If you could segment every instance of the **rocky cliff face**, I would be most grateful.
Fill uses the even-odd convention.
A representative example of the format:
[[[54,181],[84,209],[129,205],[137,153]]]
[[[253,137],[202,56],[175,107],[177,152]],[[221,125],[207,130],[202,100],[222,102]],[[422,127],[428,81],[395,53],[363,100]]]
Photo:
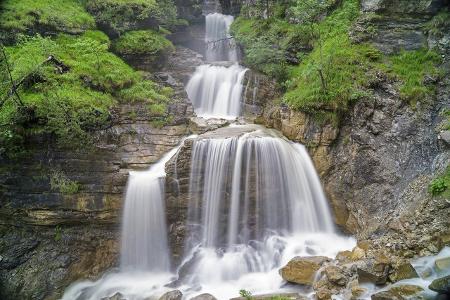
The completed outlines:
[[[427,187],[432,178],[444,171],[450,158],[448,142],[440,138],[446,134],[442,129],[445,121],[444,112],[450,107],[449,82],[445,76],[436,85],[436,94],[431,102],[424,100],[414,108],[402,100],[398,91],[398,83],[386,78],[382,74],[372,86],[373,96],[358,102],[337,126],[318,122],[310,115],[278,105],[266,105],[261,123],[276,128],[289,138],[307,145],[322,179],[338,223],[346,230],[356,234],[360,238],[377,238],[383,234],[390,237],[395,236],[399,244],[395,246],[402,250],[426,253],[435,252],[441,247],[448,233],[449,206],[445,199],[432,199],[427,191]],[[366,41],[371,40],[382,52],[391,53],[402,48],[417,49],[426,46],[431,37],[424,31],[425,24],[444,2],[438,1],[415,1],[414,5],[409,1],[399,3],[391,1],[362,1],[362,10],[368,12],[361,16],[358,22],[364,23],[361,28],[370,28],[365,21],[369,18],[378,22],[370,35],[365,36]],[[449,52],[440,46],[441,55],[445,58],[444,66],[448,65]],[[395,14],[401,14],[403,19],[392,19]],[[356,26],[352,33],[355,37],[360,27]],[[444,37],[450,32],[444,29]],[[421,244],[418,239],[428,240]],[[432,47],[440,42],[429,44]]]

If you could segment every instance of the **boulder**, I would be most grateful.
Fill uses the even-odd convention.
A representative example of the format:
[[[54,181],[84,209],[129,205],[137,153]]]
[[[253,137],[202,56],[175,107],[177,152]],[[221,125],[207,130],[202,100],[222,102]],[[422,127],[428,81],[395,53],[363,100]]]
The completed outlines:
[[[435,263],[435,268],[439,271],[441,271],[450,270],[450,257],[444,257],[446,258],[441,258],[436,260]]]
[[[289,282],[300,284],[309,285],[313,284],[316,272],[319,270],[323,263],[329,260],[327,257],[319,256],[314,256],[310,257],[296,257],[289,261],[288,264],[279,271],[283,279]]]
[[[359,283],[372,283],[378,285],[382,285],[386,283],[390,268],[388,264],[368,260],[362,265],[357,268],[358,279]]]
[[[126,300],[123,295],[119,292],[118,292],[113,295],[114,296],[106,297],[105,297],[100,300]]]
[[[450,275],[444,277],[433,280],[431,284],[429,285],[429,289],[441,294],[449,294],[450,292]]]
[[[410,263],[403,263],[394,268],[393,274],[389,275],[389,279],[393,282],[395,282],[406,279],[417,278],[419,277],[416,271]]]
[[[167,292],[160,297],[159,300],[181,300],[183,295],[179,290],[175,290]]]
[[[413,285],[397,285],[399,286],[394,286],[390,288],[387,290],[376,293],[371,296],[371,300],[402,300],[411,299],[412,296],[416,296],[421,292],[423,291],[423,288]],[[415,297],[413,298],[417,299],[421,298]]]
[[[308,298],[297,293],[275,293],[277,294],[272,294],[252,295],[251,298],[253,300],[271,300],[275,299],[294,300],[307,300]],[[231,300],[247,300],[247,298],[243,297],[238,297],[234,298],[229,299]]]
[[[203,293],[205,294],[201,294],[190,299],[191,300],[217,300],[217,298],[216,298],[212,295],[208,293]]]
[[[339,286],[345,286],[348,282],[348,277],[342,269],[336,266],[328,266],[326,267],[325,268],[325,273],[327,277],[330,282]]]

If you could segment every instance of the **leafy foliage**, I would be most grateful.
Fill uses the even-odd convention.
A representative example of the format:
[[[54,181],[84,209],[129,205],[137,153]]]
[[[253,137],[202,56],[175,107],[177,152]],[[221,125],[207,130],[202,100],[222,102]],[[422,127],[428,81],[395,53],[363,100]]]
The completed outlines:
[[[23,32],[34,28],[43,30],[58,31],[72,33],[79,33],[95,27],[95,22],[92,16],[87,13],[79,0],[47,0],[43,1],[27,0],[5,0],[0,3],[0,27],[7,31],[18,32]]]
[[[132,31],[128,32],[123,35],[116,41],[114,46],[115,50],[120,54],[125,55],[130,54],[135,55],[139,54],[154,55],[158,55],[162,53],[170,52],[174,50],[174,45],[161,34],[154,31],[148,30],[142,30],[140,31]]]
[[[252,298],[252,294],[251,292],[244,289],[241,289],[239,292],[240,296],[248,300],[251,300]]]

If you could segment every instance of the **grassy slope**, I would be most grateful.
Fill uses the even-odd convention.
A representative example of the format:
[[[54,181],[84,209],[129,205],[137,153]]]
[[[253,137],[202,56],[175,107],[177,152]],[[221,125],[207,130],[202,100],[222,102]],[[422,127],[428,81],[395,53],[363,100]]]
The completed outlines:
[[[88,143],[90,138],[90,131],[106,126],[111,122],[110,109],[119,102],[143,102],[148,104],[149,111],[159,124],[166,118],[166,105],[172,92],[170,88],[162,88],[150,81],[144,79],[142,74],[134,70],[109,50],[111,43],[109,39],[104,33],[87,29],[93,27],[93,18],[84,9],[79,0],[67,0],[59,1],[49,0],[35,2],[27,8],[27,0],[17,2],[8,0],[1,5],[4,10],[0,16],[1,24],[26,33],[49,24],[57,25],[56,30],[73,33],[80,31],[79,35],[58,34],[52,37],[30,36],[20,36],[16,44],[5,48],[14,81],[18,81],[28,74],[32,74],[19,91],[20,101],[15,97],[10,97],[0,109],[0,155],[6,151],[12,153],[19,150],[21,142],[28,134],[43,132],[55,134],[60,143],[70,145],[82,145]],[[4,60],[0,64],[1,70],[0,99],[4,99],[11,86],[8,80]],[[51,54],[68,68],[63,70],[52,63],[41,65]],[[160,46],[171,47],[169,41],[161,40]],[[38,9],[39,17],[29,13],[29,9]],[[133,0],[133,2],[148,2],[147,0]],[[122,1],[124,5],[131,2]]]
[[[291,24],[281,17],[273,17],[267,20],[238,18],[232,26],[232,31],[237,40],[243,44],[247,56],[246,63],[268,74],[276,77],[286,91],[284,101],[294,108],[319,115],[324,113],[334,119],[337,112],[345,112],[353,102],[370,94],[369,86],[377,71],[382,71],[396,78],[401,82],[400,91],[402,98],[413,103],[426,98],[434,89],[423,82],[426,74],[437,76],[439,72],[435,66],[440,60],[437,54],[431,51],[425,50],[402,52],[394,56],[386,57],[369,44],[355,44],[351,42],[348,32],[359,14],[358,0],[344,0],[342,5],[330,14],[322,21],[311,26],[307,25]],[[286,50],[296,43],[304,47],[313,46],[312,52],[297,51],[297,55],[301,62],[297,65],[288,65],[285,59]],[[267,56],[272,58],[258,60],[253,58]],[[324,80],[321,80],[319,70],[322,70]]]

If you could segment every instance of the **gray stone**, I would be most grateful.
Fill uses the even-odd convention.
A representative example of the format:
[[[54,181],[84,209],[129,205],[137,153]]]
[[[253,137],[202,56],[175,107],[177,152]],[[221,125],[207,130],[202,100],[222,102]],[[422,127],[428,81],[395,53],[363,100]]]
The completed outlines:
[[[159,300],[181,300],[183,295],[179,290],[175,290],[167,292],[160,297]]]
[[[190,299],[191,300],[217,300],[217,298],[216,298],[212,295],[208,293],[203,293],[205,294],[201,294]]]

